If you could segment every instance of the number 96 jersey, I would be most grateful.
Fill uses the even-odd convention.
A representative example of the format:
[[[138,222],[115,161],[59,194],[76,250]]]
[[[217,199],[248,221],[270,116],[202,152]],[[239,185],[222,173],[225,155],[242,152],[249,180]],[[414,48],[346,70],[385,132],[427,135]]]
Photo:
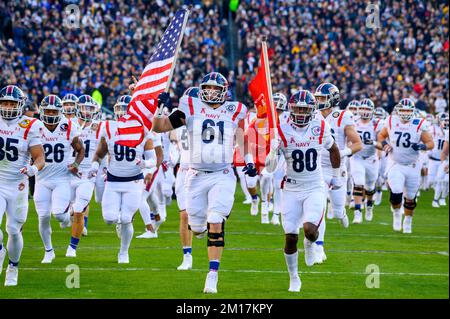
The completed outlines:
[[[294,124],[281,124],[279,129],[280,137],[282,141],[281,148],[285,158],[287,166],[287,182],[284,186],[284,190],[295,191],[308,191],[316,189],[322,193],[324,183],[322,173],[321,164],[321,153],[323,149],[330,149],[334,143],[334,139],[331,134],[330,125],[323,120],[315,119],[310,122],[308,126],[303,128],[295,126]]]
[[[393,150],[390,152],[389,157],[393,162],[404,165],[409,165],[417,163],[420,153],[412,148],[412,144],[420,142],[422,132],[428,131],[428,122],[424,119],[415,118],[406,123],[402,123],[399,117],[395,116],[389,116],[385,124],[389,134],[389,140]]]
[[[135,177],[135,179],[141,179],[140,175],[142,175],[142,170],[136,163],[137,160],[143,160],[144,147],[149,137],[148,133],[141,143],[134,148],[117,144],[118,138],[118,123],[114,121],[105,121],[102,126],[100,135],[105,138],[108,148],[109,157],[108,170],[108,179],[109,181],[111,176],[122,178],[128,178]]]
[[[180,100],[179,106],[179,110],[185,114],[186,127],[188,132],[189,160],[189,167],[197,170],[210,171],[218,171],[227,168],[233,161],[233,157],[236,131],[239,121],[245,118],[248,109],[241,103],[235,102],[226,102],[217,108],[213,109],[199,99],[187,96],[183,96]]]
[[[0,117],[0,182],[8,182],[12,181],[17,182],[28,178],[27,176],[20,173],[19,170],[29,164],[30,159],[29,148],[36,145],[42,144],[41,137],[41,133],[43,125],[39,120],[25,116],[23,116],[15,121],[7,122]]]

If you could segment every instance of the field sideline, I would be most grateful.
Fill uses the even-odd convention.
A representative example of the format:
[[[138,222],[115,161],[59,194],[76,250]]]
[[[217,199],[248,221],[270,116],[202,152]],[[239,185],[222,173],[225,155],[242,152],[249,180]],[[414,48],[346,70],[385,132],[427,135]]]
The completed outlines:
[[[168,210],[168,221],[162,225],[157,239],[133,239],[130,249],[130,265],[117,265],[119,242],[114,228],[103,223],[99,206],[95,204],[91,207],[91,215],[89,221],[89,236],[81,239],[76,260],[63,257],[70,238],[70,229],[61,230],[56,220],[52,219],[53,237],[56,258],[52,264],[40,264],[44,251],[38,231],[37,216],[31,199],[28,220],[24,227],[24,239],[25,245],[20,266],[18,287],[3,287],[5,269],[0,277],[0,298],[173,298],[177,299],[194,298],[415,298],[449,298],[449,221],[448,208],[431,209],[431,192],[421,194],[413,223],[413,234],[406,235],[392,231],[392,216],[387,204],[388,197],[385,192],[382,205],[375,208],[373,222],[350,226],[346,231],[335,220],[327,221],[325,249],[328,259],[324,264],[306,268],[302,249],[299,255],[299,269],[301,273],[302,291],[298,294],[288,292],[289,279],[283,255],[284,239],[281,226],[265,225],[260,224],[260,216],[249,216],[250,206],[241,204],[244,197],[237,186],[236,200],[230,220],[226,224],[226,245],[219,273],[218,295],[204,295],[202,291],[207,270],[206,239],[194,239],[193,248],[194,263],[192,271],[177,271],[176,267],[181,263],[182,257],[178,232],[178,211],[174,200]],[[80,289],[70,289],[66,287],[66,278],[69,274],[65,270],[70,263],[80,266]],[[372,289],[366,287],[366,266],[376,264],[380,271],[380,287]],[[142,233],[144,226],[138,214],[134,222],[135,236]],[[349,219],[353,219],[353,212],[349,212]]]

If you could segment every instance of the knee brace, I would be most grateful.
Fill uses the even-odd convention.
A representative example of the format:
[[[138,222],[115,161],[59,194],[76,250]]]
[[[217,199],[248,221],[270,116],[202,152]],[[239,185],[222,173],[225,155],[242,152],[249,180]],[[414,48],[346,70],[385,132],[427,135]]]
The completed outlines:
[[[416,198],[412,199],[410,199],[404,198],[404,205],[403,205],[405,209],[412,210],[417,206],[416,202]]]
[[[372,190],[367,190],[366,188],[365,192],[366,196],[373,196],[375,194],[376,190],[375,188]]]
[[[219,247],[224,247],[225,244],[224,239],[224,227],[225,221],[223,221],[221,225],[221,231],[220,233],[216,233],[210,232],[210,223],[207,223],[207,228],[208,232],[207,236],[208,236],[207,246],[210,247],[210,246]]]
[[[295,253],[297,250],[298,234],[286,234],[285,237],[285,253],[290,254]]]
[[[402,201],[403,193],[392,193],[391,191],[390,196],[390,201],[392,205],[398,205],[402,203]]]
[[[354,185],[353,190],[353,196],[363,196],[364,194],[364,187],[360,185]]]

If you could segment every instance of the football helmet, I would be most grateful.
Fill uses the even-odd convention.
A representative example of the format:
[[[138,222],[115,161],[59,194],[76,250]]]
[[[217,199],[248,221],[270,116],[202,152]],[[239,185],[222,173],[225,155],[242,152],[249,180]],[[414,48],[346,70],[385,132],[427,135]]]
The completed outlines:
[[[357,116],[358,114],[358,109],[360,105],[360,102],[357,100],[351,100],[346,107],[346,110],[350,111],[354,116]]]
[[[188,96],[198,98],[199,96],[199,88],[197,87],[189,87],[188,90],[187,88],[183,94],[183,96]]]
[[[78,99],[76,95],[69,93],[70,94],[66,94],[62,99],[63,111],[62,109],[63,114],[71,115],[76,113],[77,111],[77,107]]]
[[[380,119],[385,119],[387,117],[386,112],[382,107],[379,107],[375,108],[373,116],[375,117],[373,118]]]
[[[317,88],[314,94],[315,98],[317,102],[317,108],[320,110],[336,107],[339,105],[340,100],[340,96],[339,89],[334,85],[330,83],[321,83]]]
[[[445,112],[438,114],[438,122],[441,128],[445,130],[449,129],[449,113]]]
[[[409,121],[413,118],[415,109],[415,104],[412,100],[408,98],[405,98],[400,100],[400,101],[396,106],[396,111],[401,120],[405,121]]]
[[[121,117],[125,115],[127,111],[128,104],[131,102],[132,98],[130,95],[121,95],[117,100],[115,105],[114,106],[114,112],[115,118],[116,120]]]
[[[283,112],[288,110],[287,104],[287,99],[285,95],[282,93],[278,92],[273,94],[273,99],[275,107],[276,110],[283,111]]]
[[[314,96],[310,91],[304,90],[300,90],[292,95],[289,101],[288,106],[290,113],[290,118],[293,123],[299,126],[304,126],[308,124],[313,118],[317,105],[316,100]]]
[[[27,98],[23,92],[19,87],[13,85],[9,85],[0,90],[0,115],[3,119],[7,120],[11,120],[17,118],[21,116],[23,111],[23,107],[25,104]],[[15,105],[11,105],[15,103]],[[6,103],[11,102],[13,103]]]
[[[77,111],[76,109],[77,115],[77,117],[84,121],[89,122],[96,119],[99,112],[100,107],[98,103],[89,95],[81,95],[78,100]]]
[[[372,119],[374,112],[375,106],[372,100],[367,98],[361,100],[360,104],[358,108],[358,114],[361,119],[368,120]]]
[[[41,102],[39,107],[39,111],[40,119],[43,123],[50,125],[54,125],[59,123],[62,117],[62,110],[63,108],[61,99],[57,96],[52,94],[46,96]]]
[[[228,88],[228,82],[225,77],[221,74],[217,72],[211,72],[203,77],[199,87],[199,96],[202,101],[209,104],[221,104],[225,102],[227,94]]]

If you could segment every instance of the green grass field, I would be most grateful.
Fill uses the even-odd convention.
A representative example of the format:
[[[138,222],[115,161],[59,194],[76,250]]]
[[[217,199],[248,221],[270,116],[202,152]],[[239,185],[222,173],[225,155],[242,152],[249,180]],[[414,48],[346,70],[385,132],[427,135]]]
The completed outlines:
[[[178,232],[178,215],[175,200],[169,208],[167,222],[162,225],[157,239],[133,239],[130,250],[130,265],[117,265],[119,242],[114,228],[103,223],[99,206],[93,205],[89,222],[89,236],[81,239],[76,260],[64,257],[70,236],[70,230],[61,230],[57,222],[53,220],[53,243],[57,257],[52,264],[40,264],[44,253],[38,231],[37,217],[31,200],[28,220],[24,228],[24,247],[20,268],[18,287],[4,287],[4,270],[0,278],[0,298],[224,298],[449,298],[449,220],[447,208],[431,209],[431,193],[422,193],[413,223],[413,234],[395,233],[392,229],[392,216],[387,204],[388,195],[384,193],[383,204],[375,208],[374,221],[360,225],[352,225],[345,231],[335,220],[327,221],[325,248],[328,259],[324,264],[306,268],[302,249],[299,255],[299,266],[302,282],[302,291],[296,294],[288,292],[289,279],[283,255],[284,238],[281,226],[260,224],[260,216],[254,217],[249,214],[250,206],[241,204],[244,196],[238,191],[232,215],[226,226],[226,245],[220,268],[218,295],[204,295],[202,291],[208,267],[206,248],[206,239],[194,239],[193,248],[194,263],[192,271],[177,271],[176,267],[181,263],[182,257]],[[80,267],[80,288],[66,288],[66,265],[75,264]],[[366,288],[366,266],[376,264],[380,271],[380,288]],[[134,223],[136,235],[141,233],[144,226],[138,214]],[[354,218],[351,211],[349,217]]]

